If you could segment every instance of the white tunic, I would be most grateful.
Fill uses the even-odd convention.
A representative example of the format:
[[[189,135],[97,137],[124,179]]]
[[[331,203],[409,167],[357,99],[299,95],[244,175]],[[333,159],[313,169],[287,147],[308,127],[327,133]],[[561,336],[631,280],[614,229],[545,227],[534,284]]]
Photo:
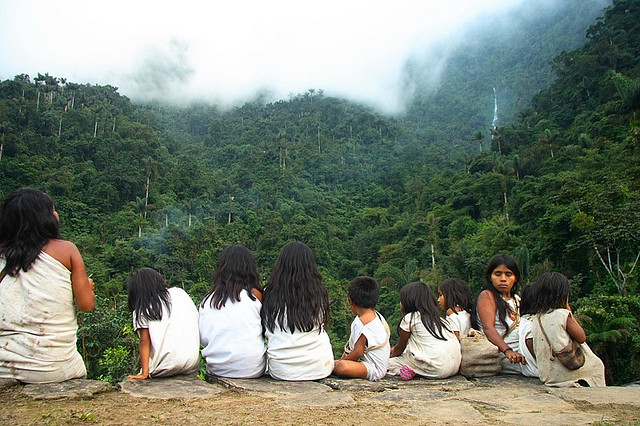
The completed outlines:
[[[264,375],[266,364],[266,347],[262,332],[260,312],[262,304],[259,300],[251,300],[248,292],[244,289],[240,294],[240,301],[227,300],[224,306],[220,309],[213,308],[210,303],[212,296],[204,300],[199,309],[199,319],[200,341],[203,348],[202,353],[207,365],[207,372],[214,375],[232,378],[255,378]]]
[[[463,310],[459,312],[454,312],[446,317],[452,331],[458,331],[460,336],[467,336],[471,328],[471,316],[469,312]]]
[[[580,381],[586,382],[590,387],[605,387],[604,366],[602,362],[592,351],[586,343],[581,344],[585,357],[585,363],[581,368],[574,370],[568,370],[558,359],[550,360],[551,354],[550,348],[546,341],[536,319],[532,324],[533,342],[541,381],[548,386],[559,387],[580,387]],[[566,309],[555,309],[540,316],[542,324],[554,349],[558,351],[566,347],[570,341],[570,337],[566,330],[566,323],[568,316],[572,314]]]
[[[70,271],[56,259],[42,251],[27,272],[21,271],[17,277],[6,276],[0,284],[0,378],[16,379],[28,383],[50,383],[85,377],[86,371],[82,358],[77,350],[76,343],[77,324],[73,296]],[[0,258],[0,271],[5,265],[5,260]]]
[[[531,317],[528,315],[523,315],[520,320],[520,323],[518,328],[519,346],[520,352],[525,358],[526,364],[521,366],[522,375],[530,377],[539,377],[539,374],[537,366],[537,361],[534,355],[529,350],[526,344],[526,339],[533,338],[531,329],[532,327]]]
[[[314,380],[325,378],[333,372],[334,362],[332,348],[328,335],[324,329],[316,328],[308,332],[296,330],[292,333],[286,327],[283,331],[277,324],[272,332],[266,329],[267,345],[267,369],[270,376],[276,379],[293,381]]]
[[[405,351],[399,356],[390,358],[388,372],[393,375],[398,375],[402,365],[408,365],[419,375],[430,378],[448,378],[458,373],[461,360],[461,351],[460,344],[454,333],[443,328],[442,333],[446,340],[437,339],[427,329],[422,322],[420,312],[405,314],[400,324],[400,328],[410,334]],[[443,326],[446,321],[442,318]]]
[[[171,312],[169,313],[163,304],[163,319],[150,321],[145,317],[137,318],[133,314],[133,328],[137,331],[142,328],[148,328],[151,341],[151,349],[149,363],[149,377],[163,377],[181,374],[193,374],[199,369],[199,349],[198,312],[193,301],[185,291],[176,287],[168,288],[171,302]]]
[[[357,341],[361,335],[365,335],[367,339],[367,345],[364,353],[360,360],[367,369],[367,379],[374,381],[378,380],[385,376],[388,366],[390,351],[388,328],[382,320],[382,315],[376,312],[376,318],[365,325],[357,315],[351,325],[351,332],[348,344],[349,350],[353,350]]]

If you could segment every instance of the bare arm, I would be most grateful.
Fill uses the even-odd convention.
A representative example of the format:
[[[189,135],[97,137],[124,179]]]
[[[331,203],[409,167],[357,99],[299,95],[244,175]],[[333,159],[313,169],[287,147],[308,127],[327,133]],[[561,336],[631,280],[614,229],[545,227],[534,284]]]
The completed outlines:
[[[398,356],[402,354],[406,348],[411,333],[400,328],[399,338],[398,343],[391,348],[390,357],[394,357]]]
[[[493,295],[488,290],[484,290],[479,295],[477,303],[477,309],[480,320],[482,324],[483,331],[489,341],[499,348],[497,349],[501,352],[508,358],[511,363],[524,363],[526,362],[523,355],[515,351],[506,344],[503,338],[495,327],[495,321],[497,309],[497,305]]]
[[[579,343],[583,343],[586,342],[586,334],[584,330],[571,314],[567,318],[566,326],[566,330],[571,337]]]
[[[263,293],[259,290],[255,288],[252,288],[251,290],[251,294],[255,297],[262,303],[263,297]]]
[[[63,264],[71,273],[71,281],[73,294],[77,308],[85,312],[91,311],[95,306],[94,284],[92,280],[87,277],[85,266],[81,255],[76,246],[72,242],[61,240],[50,240],[48,244],[43,247],[43,251],[50,255]]]
[[[525,341],[527,348],[535,360],[536,358],[536,357],[533,344],[533,339],[531,338],[526,338]]]
[[[89,312],[95,307],[95,302],[94,285],[93,280],[87,277],[85,266],[82,258],[76,246],[72,243],[70,243],[72,247],[71,254],[71,274],[73,291],[77,307],[82,311]]]
[[[149,378],[149,363],[151,347],[151,342],[148,328],[142,328],[140,330],[139,353],[142,373],[138,375],[129,375],[127,379],[132,379],[141,380]]]
[[[361,334],[355,344],[353,349],[347,354],[345,353],[341,358],[341,360],[359,361],[364,354],[368,340],[364,334]]]

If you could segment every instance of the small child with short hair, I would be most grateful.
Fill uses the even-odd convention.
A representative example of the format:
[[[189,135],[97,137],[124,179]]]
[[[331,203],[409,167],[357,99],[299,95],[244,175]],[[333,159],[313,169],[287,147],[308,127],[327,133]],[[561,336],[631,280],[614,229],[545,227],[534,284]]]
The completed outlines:
[[[384,377],[387,371],[390,353],[390,333],[389,328],[383,316],[375,310],[379,295],[379,286],[377,281],[370,277],[361,276],[354,279],[349,285],[348,296],[351,310],[356,316],[351,325],[351,334],[343,355],[339,360],[335,361],[333,373],[344,377],[368,379],[372,381],[376,381]]]

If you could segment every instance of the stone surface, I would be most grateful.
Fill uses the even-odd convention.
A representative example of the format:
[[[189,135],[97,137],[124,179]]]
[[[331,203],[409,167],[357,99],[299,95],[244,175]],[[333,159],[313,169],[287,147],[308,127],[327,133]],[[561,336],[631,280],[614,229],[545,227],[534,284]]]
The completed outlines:
[[[66,424],[81,421],[94,421],[98,424],[190,424],[348,424],[357,425],[382,424],[511,425],[544,426],[560,424],[640,424],[640,387],[578,388],[549,388],[537,380],[516,376],[500,376],[469,380],[458,376],[443,380],[414,379],[406,382],[390,376],[378,382],[331,377],[316,382],[284,382],[265,377],[258,379],[215,379],[214,385],[192,377],[180,377],[121,382],[122,391],[97,395],[98,390],[113,390],[109,384],[97,381],[78,380],[60,384],[36,385],[23,385],[10,382],[0,392],[0,424]],[[143,398],[156,399],[145,403]]]
[[[380,380],[373,382],[361,379],[347,379],[331,376],[320,381],[322,383],[336,390],[355,392],[365,391],[370,392],[381,392],[391,390],[415,387],[441,389],[449,390],[456,389],[466,389],[473,388],[474,384],[462,376],[458,375],[453,377],[445,379],[437,379],[415,378],[409,381],[405,381],[396,376],[387,376]]]
[[[596,388],[547,388],[550,393],[564,400],[574,402],[585,402],[592,405],[609,404],[617,404],[640,405],[640,387],[635,387],[628,386],[624,387],[610,387],[606,388],[606,393]]]
[[[8,389],[9,388],[14,386],[18,386],[20,384],[17,380],[13,379],[0,379],[0,390]]]
[[[221,384],[230,389],[247,392],[251,394],[266,397],[275,398],[280,404],[291,406],[298,406],[321,407],[325,406],[338,407],[351,405],[355,403],[353,397],[348,393],[336,391],[329,386],[320,382],[310,381],[280,381],[265,377],[258,379],[234,379],[208,376],[208,380]]]
[[[92,397],[101,393],[110,392],[115,390],[114,386],[104,381],[83,379],[74,379],[58,383],[36,384],[25,384],[22,390],[22,393],[35,399],[39,400],[43,399],[82,398]]]
[[[439,400],[434,402],[426,401],[416,401],[408,401],[406,408],[401,409],[404,414],[409,414],[416,419],[416,423],[425,424],[472,425],[482,424],[486,420],[484,416],[468,402],[457,400]]]
[[[158,378],[143,380],[127,380],[118,384],[121,391],[135,397],[155,399],[193,399],[206,398],[224,392],[220,386],[210,384],[199,379],[195,376],[178,376],[166,378]]]

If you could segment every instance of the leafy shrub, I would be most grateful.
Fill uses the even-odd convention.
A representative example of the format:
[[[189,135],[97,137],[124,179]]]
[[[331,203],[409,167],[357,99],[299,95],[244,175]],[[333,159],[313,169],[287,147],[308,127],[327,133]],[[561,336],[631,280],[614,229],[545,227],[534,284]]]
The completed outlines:
[[[587,335],[587,341],[591,348],[602,360],[605,366],[605,374],[608,385],[619,385],[638,380],[640,376],[640,296],[616,296],[593,296],[579,300],[577,304],[576,316],[581,323]]]
[[[84,358],[87,369],[87,377],[92,379],[99,378],[110,381],[119,380],[123,374],[119,372],[126,367],[129,373],[133,373],[135,368],[137,349],[137,340],[132,329],[131,317],[126,304],[126,295],[119,295],[112,298],[105,298],[98,295],[96,299],[96,306],[92,312],[78,314],[78,349]]]
[[[120,345],[112,348],[108,348],[103,352],[102,357],[99,361],[99,366],[102,373],[97,379],[107,381],[114,384],[125,379],[127,375],[133,372],[134,365],[131,351],[125,347]]]

